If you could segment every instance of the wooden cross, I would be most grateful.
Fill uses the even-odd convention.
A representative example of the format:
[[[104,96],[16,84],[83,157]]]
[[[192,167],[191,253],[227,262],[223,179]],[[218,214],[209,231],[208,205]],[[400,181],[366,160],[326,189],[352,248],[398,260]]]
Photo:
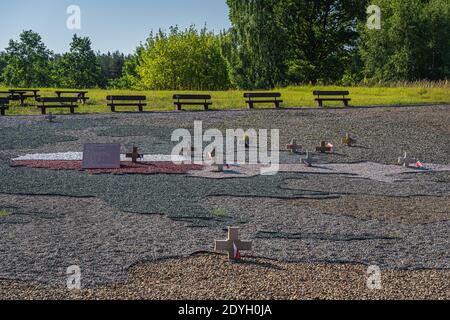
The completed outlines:
[[[347,133],[345,137],[342,138],[342,144],[351,147],[356,143],[356,139],[354,139],[350,133]]]
[[[405,152],[404,157],[399,157],[398,161],[398,165],[401,165],[405,167],[409,167],[412,164],[414,164],[418,161],[414,158],[408,158],[407,153],[408,152]]]
[[[308,167],[312,167],[313,163],[313,160],[310,153],[308,151],[306,154],[306,158],[302,158],[301,160],[303,164]]]
[[[332,150],[332,148],[327,145],[326,141],[322,141],[320,147],[316,147],[316,151],[322,153],[331,152]]]
[[[56,117],[51,113],[50,113],[44,118],[47,120],[49,121],[47,122],[53,122],[53,121]]]
[[[302,147],[298,145],[296,140],[294,139],[293,139],[290,144],[286,145],[286,149],[292,153],[294,153],[298,152],[301,148]]]
[[[143,157],[142,155],[138,153],[138,149],[137,147],[133,147],[133,151],[132,153],[128,153],[126,154],[126,158],[131,158],[133,163],[137,163],[137,159],[139,159]]]
[[[241,249],[243,251],[252,250],[252,242],[248,241],[243,241],[239,240],[239,228],[233,227],[228,227],[228,240],[215,240],[215,251],[228,251],[228,257],[230,261],[236,261],[240,259],[240,255],[236,256],[236,249],[238,253]]]

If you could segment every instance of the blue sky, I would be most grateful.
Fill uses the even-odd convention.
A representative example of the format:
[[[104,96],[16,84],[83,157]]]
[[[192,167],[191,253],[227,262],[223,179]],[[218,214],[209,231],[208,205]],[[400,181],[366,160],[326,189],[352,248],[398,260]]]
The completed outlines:
[[[16,0],[8,1],[0,0],[0,52],[8,45],[9,39],[17,39],[21,31],[32,29],[40,34],[48,48],[58,53],[67,51],[71,38],[74,33],[91,38],[94,50],[99,50],[103,52],[119,50],[126,53],[131,53],[139,43],[146,40],[151,30],[166,29],[171,25],[178,25],[183,28],[193,24],[202,28],[206,22],[207,28],[217,32],[230,26],[228,15],[228,8],[224,0],[68,0]],[[68,30],[65,24],[69,16],[66,11],[70,5],[78,5],[81,10],[81,30]]]

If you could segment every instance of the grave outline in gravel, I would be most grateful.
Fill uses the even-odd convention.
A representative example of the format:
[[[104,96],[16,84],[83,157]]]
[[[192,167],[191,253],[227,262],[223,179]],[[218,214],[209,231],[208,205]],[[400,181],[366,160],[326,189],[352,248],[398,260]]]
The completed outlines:
[[[312,148],[321,139],[339,141],[343,131],[350,131],[361,137],[358,142],[369,145],[369,149],[337,147],[338,154],[320,157],[319,163],[346,163],[366,161],[390,165],[405,149],[426,162],[448,165],[449,160],[444,148],[450,116],[448,105],[425,108],[379,108],[363,110],[290,110],[241,113],[235,118],[236,112],[203,113],[124,115],[116,116],[104,115],[60,116],[56,127],[44,122],[38,117],[7,117],[0,124],[0,131],[19,127],[22,141],[33,140],[33,133],[45,129],[32,143],[17,144],[13,150],[0,147],[0,174],[4,181],[0,185],[0,209],[6,204],[18,205],[18,212],[28,205],[34,206],[33,213],[26,217],[32,222],[8,226],[0,235],[13,242],[0,249],[6,258],[0,265],[9,278],[28,278],[58,282],[53,264],[64,265],[72,259],[86,262],[93,269],[86,275],[87,285],[97,285],[127,278],[123,268],[146,257],[153,261],[173,256],[181,257],[197,252],[210,251],[213,241],[226,235],[224,229],[230,223],[241,225],[244,237],[256,241],[257,249],[248,256],[268,258],[278,261],[335,264],[355,262],[366,265],[373,263],[394,270],[450,270],[448,256],[450,223],[443,214],[428,217],[434,222],[424,224],[399,222],[394,219],[360,219],[357,214],[344,215],[301,204],[316,198],[330,201],[360,197],[369,201],[413,197],[441,197],[447,199],[450,189],[448,172],[404,173],[386,189],[386,183],[348,175],[336,174],[281,173],[276,177],[231,178],[220,181],[203,177],[159,175],[152,177],[89,177],[74,172],[47,172],[26,168],[14,169],[9,166],[10,159],[21,154],[78,151],[84,143],[92,141],[121,143],[124,149],[136,143],[144,153],[167,154],[171,146],[165,133],[176,127],[191,128],[194,119],[204,120],[205,127],[281,127],[281,146],[294,137],[306,148]],[[350,244],[316,239],[257,239],[258,231],[278,232],[282,234],[325,234],[361,236],[375,231],[373,239]],[[141,196],[151,197],[151,201],[139,203],[142,199],[128,195],[108,201],[101,195],[111,191],[113,199],[118,195],[113,187],[120,189],[130,186],[148,192]],[[54,221],[42,198],[51,203],[62,202],[67,208],[57,207],[61,217]],[[210,214],[217,206],[227,208],[229,218],[219,219]],[[30,230],[41,231],[41,246],[34,237],[21,243],[19,238],[30,235]],[[80,258],[69,253],[74,240],[84,250]],[[298,161],[298,157],[282,152],[282,163],[292,164]],[[68,233],[64,222],[70,224],[80,219],[88,220]],[[162,242],[156,242],[148,232],[165,233]],[[13,260],[31,262],[32,268],[12,265]],[[393,236],[397,240],[387,246],[383,238]],[[138,126],[145,135],[129,136]],[[89,253],[94,244],[105,251]],[[153,257],[152,246],[163,250]],[[54,222],[53,230],[46,230],[46,223]],[[0,143],[15,136],[0,136]],[[14,246],[27,250],[14,254]],[[176,247],[171,254],[163,249],[171,246]],[[42,211],[50,220],[38,219]],[[370,134],[362,134],[364,129],[373,128]],[[121,127],[119,134],[114,134],[114,127]],[[75,209],[87,211],[79,216]],[[60,141],[60,135],[72,138]],[[129,202],[137,202],[138,206],[129,206]],[[419,142],[412,134],[422,137]],[[78,239],[86,233],[86,239]],[[152,186],[159,185],[160,191]]]

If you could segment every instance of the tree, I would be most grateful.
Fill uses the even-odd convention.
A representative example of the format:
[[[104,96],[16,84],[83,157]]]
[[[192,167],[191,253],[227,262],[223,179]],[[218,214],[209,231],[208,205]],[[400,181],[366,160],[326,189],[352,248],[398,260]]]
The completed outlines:
[[[99,82],[100,86],[104,88],[109,86],[112,84],[116,83],[116,81],[122,77],[122,73],[125,62],[127,58],[123,53],[116,51],[116,52],[104,54],[97,53],[97,58],[99,62],[101,69],[100,79]]]
[[[218,37],[204,29],[198,32],[193,26],[181,32],[177,27],[171,27],[168,34],[160,30],[156,36],[151,34],[146,44],[140,53],[136,70],[141,83],[141,87],[145,89],[166,90],[214,90],[227,89],[229,86],[226,64],[220,52],[220,45]]]
[[[4,83],[3,82],[3,78],[2,73],[3,75],[3,71],[6,67],[7,65],[6,57],[6,53],[4,52],[0,52],[0,84]]]
[[[278,84],[283,84],[285,79],[285,59],[286,43],[283,32],[275,22],[275,15],[274,10],[278,0],[226,0],[230,10],[230,18],[232,26],[227,36],[222,39],[223,53],[227,60],[231,82],[236,86],[247,89],[266,88],[271,88]]]
[[[86,37],[79,37],[75,34],[73,37],[69,52],[63,54],[61,58],[56,62],[57,68],[56,72],[59,83],[59,86],[70,88],[90,88],[95,87],[99,84],[101,69],[96,55],[92,49],[90,39]]]
[[[124,65],[122,69],[122,77],[115,82],[115,86],[121,88],[125,88],[140,89],[142,86],[142,82],[140,76],[138,72],[138,68],[142,59],[142,55],[144,51],[144,46],[141,45],[136,48],[136,52],[125,60]]]
[[[278,0],[275,9],[276,21],[286,36],[287,62],[289,83],[315,83],[319,81],[326,83],[336,82],[341,80],[349,65],[355,66],[357,58],[355,54],[357,41],[359,37],[357,28],[358,22],[364,19],[367,5],[367,1],[363,0]]]
[[[364,74],[369,79],[386,82],[397,81],[413,81],[423,79],[439,80],[450,76],[450,0],[412,0],[408,1],[396,0],[379,0],[374,3],[381,8],[382,16],[382,25],[381,30],[369,30],[362,25],[362,39],[360,49],[361,55],[364,62]]]
[[[52,52],[46,48],[39,34],[30,30],[21,32],[19,37],[19,41],[10,40],[4,57],[7,65],[3,70],[3,80],[8,86],[23,87],[43,87],[51,85],[51,68],[50,59]]]

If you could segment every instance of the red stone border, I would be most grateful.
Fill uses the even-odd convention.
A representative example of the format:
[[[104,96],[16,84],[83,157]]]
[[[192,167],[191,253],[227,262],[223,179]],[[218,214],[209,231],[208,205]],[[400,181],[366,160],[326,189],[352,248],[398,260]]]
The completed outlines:
[[[204,166],[191,164],[184,164],[178,165],[171,162],[141,162],[137,163],[127,162],[121,162],[121,169],[106,169],[84,170],[82,168],[82,161],[46,160],[21,160],[19,161],[12,161],[11,167],[23,167],[56,170],[72,170],[85,171],[91,174],[156,174],[160,173],[165,174],[185,174],[193,170],[201,170]]]

